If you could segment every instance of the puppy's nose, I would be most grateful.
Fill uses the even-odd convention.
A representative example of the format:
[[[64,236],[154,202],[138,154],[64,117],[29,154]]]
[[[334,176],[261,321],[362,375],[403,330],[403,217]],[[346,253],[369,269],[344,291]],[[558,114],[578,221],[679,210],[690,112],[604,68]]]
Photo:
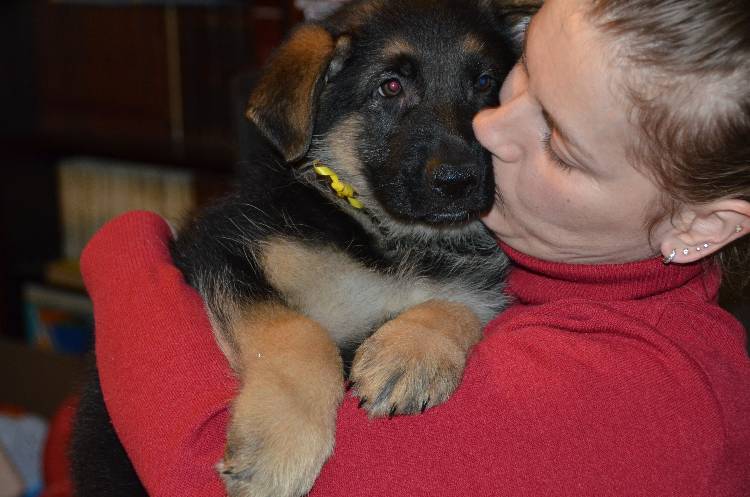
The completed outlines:
[[[434,170],[433,181],[433,188],[446,196],[457,197],[466,195],[477,185],[478,179],[476,174],[469,165],[458,165],[442,164]]]

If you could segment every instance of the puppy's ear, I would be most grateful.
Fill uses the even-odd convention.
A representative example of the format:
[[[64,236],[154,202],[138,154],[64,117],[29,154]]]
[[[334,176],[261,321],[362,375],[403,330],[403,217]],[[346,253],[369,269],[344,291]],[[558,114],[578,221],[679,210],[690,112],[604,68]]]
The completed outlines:
[[[257,125],[263,134],[277,149],[288,162],[303,157],[309,147],[311,140],[317,102],[329,72],[340,68],[342,52],[349,46],[343,37],[335,41],[333,36],[321,26],[311,24],[300,26],[276,52],[264,69],[257,84],[251,94],[246,112],[246,116]],[[336,56],[337,63],[333,63]]]
[[[489,18],[493,20],[496,28],[509,34],[516,55],[521,55],[525,33],[532,16],[536,13],[543,3],[541,0],[482,0],[481,3],[483,8],[489,11]]]

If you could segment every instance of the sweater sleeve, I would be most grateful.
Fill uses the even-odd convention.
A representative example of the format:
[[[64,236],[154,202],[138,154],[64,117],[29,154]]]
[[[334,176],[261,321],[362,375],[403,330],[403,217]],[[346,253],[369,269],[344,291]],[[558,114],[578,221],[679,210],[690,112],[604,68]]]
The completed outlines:
[[[171,234],[168,225],[157,215],[145,212],[133,212],[115,219],[103,227],[88,244],[82,256],[82,270],[88,291],[94,303],[96,334],[96,356],[104,398],[115,428],[145,487],[153,497],[217,497],[226,495],[214,467],[222,456],[229,404],[237,385],[223,356],[215,344],[208,319],[199,295],[185,283],[180,273],[172,264],[168,247]]]
[[[571,302],[569,307],[527,312],[513,307],[492,323],[470,357],[461,386],[447,402],[420,415],[371,420],[350,395],[339,410],[335,452],[324,468],[309,497],[476,496],[711,496],[708,481],[723,444],[719,412],[697,366],[668,340],[654,339],[648,326],[614,308]],[[153,214],[135,213],[114,220],[93,239],[82,258],[86,281],[96,308],[97,356],[105,399],[117,431],[147,489],[156,497],[217,497],[225,494],[212,468],[222,455],[228,404],[237,386],[214,341],[200,298],[183,280],[169,259],[167,225]]]

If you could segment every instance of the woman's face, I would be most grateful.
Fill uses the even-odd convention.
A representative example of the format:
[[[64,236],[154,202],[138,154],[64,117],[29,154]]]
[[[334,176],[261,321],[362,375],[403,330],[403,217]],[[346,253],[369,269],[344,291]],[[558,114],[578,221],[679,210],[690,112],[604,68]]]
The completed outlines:
[[[492,153],[498,200],[483,222],[505,243],[527,254],[547,260],[577,263],[625,262],[656,256],[659,243],[649,244],[649,222],[661,213],[659,189],[651,179],[633,167],[626,153],[637,131],[628,120],[629,107],[623,88],[618,84],[621,73],[606,58],[613,46],[587,20],[582,10],[586,0],[548,0],[529,25],[524,57],[507,78],[500,92],[501,107],[483,111],[475,118],[474,128],[479,141]],[[666,228],[664,220],[653,229],[654,242]]]

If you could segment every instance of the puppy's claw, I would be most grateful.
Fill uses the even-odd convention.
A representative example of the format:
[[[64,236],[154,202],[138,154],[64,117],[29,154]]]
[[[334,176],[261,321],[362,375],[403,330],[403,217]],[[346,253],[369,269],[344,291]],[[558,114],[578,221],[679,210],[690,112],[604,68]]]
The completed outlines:
[[[318,475],[323,464],[333,451],[335,428],[335,409],[343,395],[341,382],[333,380],[329,397],[316,404],[279,389],[272,383],[272,395],[261,396],[260,384],[254,389],[244,388],[234,401],[223,461],[216,468],[225,484],[228,497],[302,497],[308,493]]]
[[[289,435],[289,440],[267,439],[269,443],[248,452],[237,446],[233,447],[233,456],[227,456],[217,468],[224,483],[229,497],[301,497],[308,493],[324,462],[331,453],[333,445],[333,433],[318,440],[310,436],[310,426],[300,425],[289,427],[293,433]],[[307,445],[298,443],[303,439]],[[286,447],[279,448],[280,443]],[[306,447],[305,451],[299,448]],[[268,432],[263,436],[269,436]]]
[[[243,470],[237,470],[233,467],[226,465],[220,462],[217,468],[222,476],[226,479],[241,480],[248,482],[253,478],[253,472],[252,468],[247,468]]]
[[[397,319],[387,323],[361,345],[356,353],[351,373],[352,381],[356,381],[356,390],[361,399],[359,407],[365,407],[371,417],[391,417],[402,414],[417,414],[445,401],[457,386],[462,375],[466,353],[456,341],[428,329],[402,327]]]

